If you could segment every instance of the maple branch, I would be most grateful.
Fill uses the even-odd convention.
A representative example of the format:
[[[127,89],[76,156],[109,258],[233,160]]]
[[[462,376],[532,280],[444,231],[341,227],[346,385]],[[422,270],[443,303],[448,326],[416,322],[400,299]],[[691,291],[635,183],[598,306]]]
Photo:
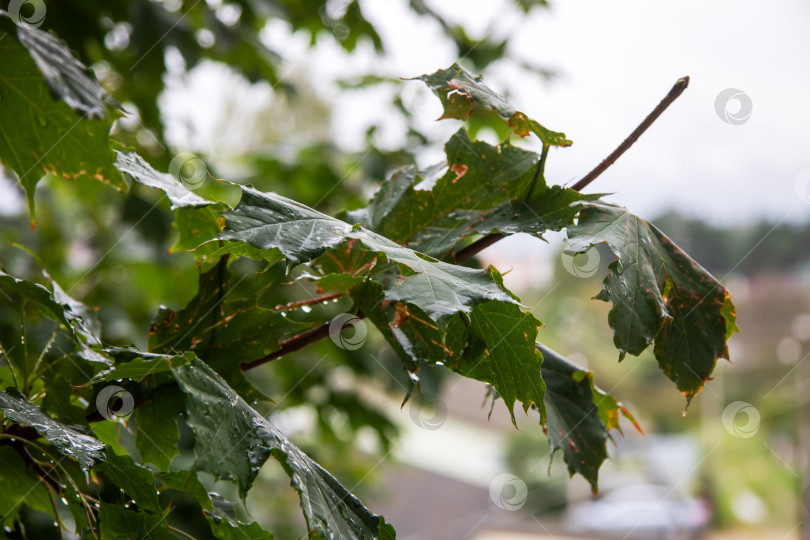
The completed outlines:
[[[654,122],[682,93],[687,88],[690,77],[686,76],[679,79],[667,94],[655,108],[617,148],[595,168],[570,188],[579,192],[591,183],[615,162]],[[499,233],[492,233],[481,238],[462,249],[456,255],[456,262],[462,262],[470,258],[486,248],[506,237],[506,235]]]
[[[484,249],[501,240],[507,236],[501,233],[491,233],[479,239],[458,251],[456,255],[456,262],[463,262],[471,258]]]
[[[595,168],[573,186],[572,189],[579,191],[587,186],[615,162],[652,124],[686,88],[689,82],[689,77],[685,76],[677,81],[670,91],[655,108],[623,142],[606,158]],[[241,371],[245,371],[259,366],[298,350],[329,335],[329,323],[323,324],[283,341],[279,342],[280,348],[262,358],[241,364]],[[484,236],[458,251],[455,258],[457,263],[463,262],[471,258],[484,249],[503,239],[507,235],[500,233],[495,233]],[[544,145],[532,186],[527,197],[530,197],[536,181],[540,174],[544,172],[545,163],[548,152],[548,146]],[[309,301],[304,301],[288,304],[289,308],[339,296],[332,295]],[[365,314],[357,313],[358,318],[364,318]]]

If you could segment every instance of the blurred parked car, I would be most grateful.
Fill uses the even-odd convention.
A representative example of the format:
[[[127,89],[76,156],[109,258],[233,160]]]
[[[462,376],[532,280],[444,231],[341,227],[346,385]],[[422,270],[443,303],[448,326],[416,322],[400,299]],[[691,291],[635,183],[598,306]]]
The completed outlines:
[[[704,500],[684,497],[678,494],[671,488],[649,484],[637,484],[610,491],[596,500],[571,503],[564,517],[567,528],[573,533],[582,534],[591,534],[597,537],[642,540],[688,540],[702,538],[711,518],[710,505]]]

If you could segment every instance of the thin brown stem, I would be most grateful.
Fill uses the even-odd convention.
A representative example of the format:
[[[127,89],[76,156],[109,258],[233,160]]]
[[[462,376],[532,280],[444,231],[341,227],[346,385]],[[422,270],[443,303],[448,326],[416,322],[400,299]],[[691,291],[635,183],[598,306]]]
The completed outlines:
[[[507,236],[501,233],[492,233],[481,238],[463,248],[456,253],[456,262],[463,262],[471,258],[484,249],[501,240]]]
[[[241,372],[249,370],[276,359],[298,350],[310,344],[329,336],[330,323],[323,324],[290,338],[279,342],[280,348],[260,359],[241,363]],[[357,316],[363,318],[362,313]]]
[[[326,302],[344,296],[344,293],[335,293],[318,297],[277,305],[274,309],[278,311],[297,308],[303,306]]]
[[[572,186],[572,189],[579,191],[587,186],[615,162],[655,121],[683,92],[687,88],[690,77],[686,76],[679,79],[668,93],[655,108],[638,126],[616,149],[596,167],[578,182]]]

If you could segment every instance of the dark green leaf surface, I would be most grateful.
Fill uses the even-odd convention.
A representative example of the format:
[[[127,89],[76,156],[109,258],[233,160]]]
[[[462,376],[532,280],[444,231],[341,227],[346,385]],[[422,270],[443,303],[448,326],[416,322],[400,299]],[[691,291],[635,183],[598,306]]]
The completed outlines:
[[[172,489],[186,494],[193,498],[205,510],[213,511],[214,507],[208,493],[205,488],[199,480],[196,471],[183,469],[178,471],[159,473],[156,476],[161,486],[161,491],[164,489]]]
[[[272,267],[263,274],[265,286],[246,297],[233,291],[238,283],[234,283],[227,269],[227,261],[223,258],[217,266],[200,275],[198,294],[179,312],[163,310],[149,331],[148,341],[150,350],[160,352],[187,350],[192,351],[221,375],[249,402],[264,398],[247,381],[242,374],[240,364],[261,358],[279,349],[280,340],[312,328],[316,324],[293,321],[274,305],[266,306],[259,302],[266,297],[279,303],[285,294],[283,283],[285,278],[283,264]]]
[[[126,353],[138,355],[133,359],[117,363],[110,369],[100,372],[91,379],[90,384],[95,384],[101,382],[108,382],[123,379],[129,379],[138,382],[149,375],[167,372],[176,367],[187,364],[192,356],[192,352],[176,356],[159,354],[145,353],[129,349]],[[108,349],[112,355],[120,354],[122,350]]]
[[[514,200],[509,204],[500,206],[492,212],[487,213],[486,218],[475,226],[476,232],[482,234],[499,233],[507,235],[521,233],[526,233],[542,238],[543,233],[550,231],[558,231],[573,224],[575,218],[581,209],[577,202],[597,199],[599,194],[581,194],[576,191],[556,185],[546,186],[540,177],[530,201]]]
[[[180,436],[176,420],[182,408],[182,396],[178,389],[173,387],[162,387],[151,393],[147,402],[135,411],[134,424],[136,428],[136,447],[143,463],[151,463],[162,471],[168,470],[170,462],[178,453],[177,443]]]
[[[112,482],[124,491],[135,503],[140,509],[150,512],[159,514],[161,510],[157,495],[153,474],[150,470],[135,464],[129,455],[117,455],[111,449],[107,449],[105,460],[94,467],[94,471],[102,473]]]
[[[278,341],[286,336],[299,333],[310,328],[311,324],[296,322],[282,315],[275,305],[269,307],[259,304],[262,297],[280,300],[283,296],[276,291],[283,288],[284,273],[281,265],[273,267],[263,274],[265,284],[261,289],[246,297],[234,292],[236,285],[227,269],[227,262],[223,260],[215,267],[200,275],[198,294],[179,312],[164,311],[149,331],[149,347],[151,351],[166,352],[177,350],[190,350],[215,368],[260,358],[278,349]]]
[[[502,396],[514,423],[514,403],[520,401],[525,412],[535,403],[545,419],[543,404],[544,385],[541,373],[542,356],[535,349],[535,341],[540,323],[529,313],[524,313],[519,305],[497,301],[483,302],[471,309],[470,324],[460,312],[450,319],[443,331],[417,306],[401,302],[387,304],[379,299],[382,293],[379,284],[373,282],[355,295],[360,299],[359,306],[398,354],[406,370],[415,374],[419,362],[435,363],[440,362],[460,375],[487,383],[495,387]]]
[[[244,187],[242,200],[234,210],[224,212],[226,226],[219,239],[244,242],[256,248],[267,250],[277,249],[292,262],[306,262],[346,242],[350,249],[353,242],[359,242],[366,251],[381,253],[389,260],[398,264],[409,275],[393,276],[385,282],[386,300],[409,302],[416,305],[436,321],[440,323],[460,311],[469,312],[475,305],[490,300],[515,302],[502,286],[500,275],[494,268],[479,270],[444,263],[403,247],[380,235],[358,226],[353,226],[298,203],[272,193],[264,193],[249,187]]]
[[[62,374],[56,373],[57,374],[48,376],[44,382],[46,393],[41,406],[44,411],[65,421],[79,425],[85,424],[86,422],[84,407],[79,406],[72,404],[72,399],[73,387]]]
[[[263,529],[257,522],[247,523],[239,522],[229,513],[222,510],[219,504],[215,504],[211,499],[217,495],[207,493],[202,483],[198,480],[196,472],[191,470],[184,470],[166,473],[161,473],[157,475],[161,485],[161,490],[172,489],[188,495],[200,504],[208,524],[215,536],[223,540],[241,540],[245,539],[272,540],[273,535]],[[221,501],[218,497],[217,503]]]
[[[195,433],[195,446],[196,466],[219,477],[233,479],[244,496],[264,463],[271,455],[281,463],[299,494],[310,533],[327,538],[356,539],[371,539],[380,537],[383,531],[394,531],[381,517],[373,514],[334,478],[293,444],[263,417],[246,403],[214,372],[198,360],[189,366],[179,368],[174,371],[178,383],[186,394],[187,421]]]
[[[614,332],[614,343],[620,352],[620,360],[627,353],[638,355],[655,339],[654,351],[660,367],[690,402],[710,377],[718,358],[728,358],[727,339],[737,330],[735,311],[728,292],[719,282],[650,223],[628,212],[625,208],[602,202],[585,203],[576,226],[568,229],[571,249],[580,252],[604,241],[619,258],[609,266],[610,271],[597,298],[614,303],[609,315],[609,323]]]
[[[608,430],[600,415],[600,408],[594,400],[592,373],[575,366],[553,351],[543,346],[537,346],[543,356],[543,375],[546,385],[545,401],[548,418],[547,433],[552,452],[562,449],[570,474],[580,473],[590,484],[593,492],[597,492],[598,471],[607,456],[606,442],[610,436]]]
[[[278,249],[282,255],[292,262],[306,262],[320,255],[329,248],[333,248],[347,239],[352,230],[350,225],[299,203],[273,193],[264,193],[248,186],[242,188],[243,192],[241,200],[235,209],[223,212],[226,222],[225,230],[218,236],[220,240],[242,241],[257,249]]]
[[[98,440],[79,431],[74,427],[53,419],[47,415],[38,407],[29,401],[13,388],[0,393],[0,407],[7,418],[15,422],[35,428],[37,432],[62,453],[76,458],[83,469],[90,469],[96,462],[104,459],[104,445]]]
[[[568,146],[573,143],[563,134],[549,130],[517,109],[510,103],[483,83],[481,77],[476,77],[457,64],[428,75],[423,75],[417,78],[423,81],[439,96],[444,108],[444,113],[441,118],[452,118],[467,120],[473,112],[476,104],[496,111],[499,116],[507,121],[514,132],[522,137],[534,132],[544,144],[555,146]]]
[[[136,539],[177,540],[169,531],[164,515],[131,510],[118,505],[101,502],[99,516],[101,537],[105,540],[131,540]]]
[[[0,102],[0,162],[16,173],[27,194],[32,223],[34,212],[34,192],[39,179],[47,173],[70,179],[88,177],[111,185],[120,189],[126,187],[121,174],[113,165],[115,154],[109,147],[108,136],[112,120],[101,118],[93,120],[81,115],[103,117],[103,107],[100,103],[100,87],[59,41],[41,30],[19,28],[6,16],[0,15]],[[83,113],[78,114],[71,106]]]
[[[545,424],[544,396],[545,386],[541,372],[542,356],[534,346],[540,323],[532,314],[523,312],[519,306],[500,302],[489,302],[476,307],[473,311],[471,329],[473,337],[485,343],[484,355],[474,361],[468,372],[465,366],[468,362],[458,365],[456,370],[466,376],[470,376],[493,385],[506,404],[515,423],[513,408],[516,400],[521,402],[526,413],[533,403],[541,410],[541,422]],[[481,372],[486,373],[486,377],[481,377]]]
[[[57,322],[75,338],[81,344],[93,345],[98,344],[98,339],[92,332],[93,323],[85,319],[90,312],[89,308],[74,299],[70,298],[55,282],[51,282],[55,292],[49,291],[46,287],[32,281],[16,278],[0,271],[0,287],[7,288],[11,293],[20,297],[23,302],[31,302],[36,304],[48,318]],[[4,294],[4,298],[12,298]]]
[[[10,446],[1,446],[0,451],[0,491],[0,524],[8,521],[13,522],[19,510],[23,503],[36,510],[52,514],[54,511],[46,485],[41,478],[31,476],[20,454]]]
[[[432,256],[438,256],[453,248],[462,238],[476,232],[479,224],[502,206],[510,207],[510,201],[526,195],[535,173],[538,155],[505,143],[495,147],[481,141],[471,141],[465,130],[461,129],[447,142],[446,149],[448,166],[444,171],[432,169],[423,177],[411,169],[401,171],[385,182],[372,201],[367,210],[369,228],[391,240]]]

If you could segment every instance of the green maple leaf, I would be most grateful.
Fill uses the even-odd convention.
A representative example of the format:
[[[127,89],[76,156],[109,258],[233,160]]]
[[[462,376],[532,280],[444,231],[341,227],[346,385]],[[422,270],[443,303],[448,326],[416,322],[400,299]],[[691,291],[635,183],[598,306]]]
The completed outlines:
[[[75,59],[65,45],[51,34],[37,29],[18,27],[5,15],[0,14],[0,97],[0,162],[15,173],[26,192],[32,224],[34,220],[34,195],[37,183],[46,173],[69,179],[88,177],[122,190],[127,186],[120,172],[114,167],[115,153],[110,149],[108,136],[112,121],[107,115],[103,91],[87,68]]]
[[[603,290],[595,298],[613,303],[608,320],[614,332],[614,343],[620,352],[620,360],[627,353],[638,355],[654,340],[654,353],[662,370],[677,386],[687,399],[687,405],[709,378],[719,358],[728,358],[727,339],[737,331],[735,309],[727,289],[650,223],[630,213],[623,207],[601,202],[584,204],[577,225],[568,229],[571,250],[582,253],[592,245],[605,242],[619,259],[610,264]]]

